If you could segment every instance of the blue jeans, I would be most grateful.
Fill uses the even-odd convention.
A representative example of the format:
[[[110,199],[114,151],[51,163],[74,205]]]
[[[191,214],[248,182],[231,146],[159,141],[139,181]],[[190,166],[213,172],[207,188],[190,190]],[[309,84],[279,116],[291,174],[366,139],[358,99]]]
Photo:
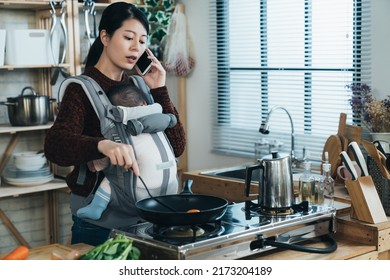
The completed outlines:
[[[71,229],[72,235],[71,244],[83,243],[95,246],[99,245],[103,243],[108,239],[111,229],[104,228],[87,222],[81,219],[74,215],[72,215],[73,225]]]

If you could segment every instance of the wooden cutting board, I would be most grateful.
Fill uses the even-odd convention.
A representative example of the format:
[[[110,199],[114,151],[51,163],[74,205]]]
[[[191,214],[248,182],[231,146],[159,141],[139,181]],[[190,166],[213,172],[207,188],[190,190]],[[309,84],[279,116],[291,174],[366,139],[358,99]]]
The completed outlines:
[[[339,136],[337,135],[331,135],[327,140],[325,143],[323,150],[323,154],[322,159],[324,162],[325,158],[325,152],[328,152],[328,156],[329,162],[331,165],[331,176],[336,179],[337,173],[337,169],[341,162],[340,154],[342,150],[342,144]]]
[[[338,131],[337,135],[339,136],[341,143],[342,151],[346,151],[348,146],[348,139],[349,138],[345,137],[346,127],[346,123],[347,115],[344,113],[340,113],[339,124]]]
[[[71,244],[72,248],[64,245],[58,244],[52,244],[34,248],[30,249],[30,252],[27,260],[66,260],[75,259],[76,256],[79,256],[89,251],[93,247],[85,244],[80,244],[72,245]],[[0,259],[5,255],[6,254],[1,254]]]
[[[348,140],[348,143],[352,142],[356,142],[360,147],[361,141],[363,128],[359,126],[356,126],[348,124],[347,123],[345,132],[345,136]]]

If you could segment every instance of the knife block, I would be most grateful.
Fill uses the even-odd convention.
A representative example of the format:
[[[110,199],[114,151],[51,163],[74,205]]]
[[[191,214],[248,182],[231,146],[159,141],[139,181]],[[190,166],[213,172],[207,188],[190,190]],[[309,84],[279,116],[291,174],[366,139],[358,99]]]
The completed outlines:
[[[378,166],[376,162],[371,156],[367,156],[367,164],[369,173],[371,176],[375,185],[377,191],[386,215],[390,216],[390,180],[384,177],[382,172],[380,168]]]
[[[387,217],[378,194],[371,176],[363,176],[355,180],[346,179],[345,183],[349,194],[351,198],[351,218],[352,218],[368,223],[374,224],[388,221]]]

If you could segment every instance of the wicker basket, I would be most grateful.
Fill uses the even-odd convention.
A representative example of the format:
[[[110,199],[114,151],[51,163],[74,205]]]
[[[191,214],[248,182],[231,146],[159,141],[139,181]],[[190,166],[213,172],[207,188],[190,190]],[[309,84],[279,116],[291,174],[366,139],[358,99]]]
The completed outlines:
[[[372,178],[378,193],[378,194],[386,215],[390,216],[390,180],[384,177],[383,176],[378,166],[375,161],[372,157],[368,156],[367,158],[367,162],[368,168],[370,175]]]

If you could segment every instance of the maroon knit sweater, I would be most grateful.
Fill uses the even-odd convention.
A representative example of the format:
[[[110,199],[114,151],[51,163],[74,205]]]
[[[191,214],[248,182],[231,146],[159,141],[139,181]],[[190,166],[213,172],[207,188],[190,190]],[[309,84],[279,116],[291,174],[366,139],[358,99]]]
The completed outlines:
[[[87,176],[85,184],[81,186],[76,183],[79,170],[79,166],[93,160],[105,157],[97,149],[98,142],[104,139],[101,133],[99,120],[89,100],[80,85],[76,84],[70,84],[66,90],[65,94],[61,102],[61,107],[57,117],[52,127],[47,131],[44,148],[47,159],[61,166],[75,166],[74,170],[67,176],[66,181],[72,192],[78,195],[87,196],[93,189],[95,185],[100,183],[104,176],[101,171],[98,176],[87,169]],[[176,109],[171,101],[166,86],[150,90],[154,101],[162,105],[163,113],[170,113],[175,115],[178,121],[175,127],[166,129],[165,132],[173,148],[176,157],[180,156],[184,151],[186,143],[184,129],[179,117]],[[91,77],[98,82],[106,93],[112,87],[124,83],[131,82],[131,79],[124,73],[122,81],[117,81],[111,80],[94,67],[89,67],[84,74]]]

